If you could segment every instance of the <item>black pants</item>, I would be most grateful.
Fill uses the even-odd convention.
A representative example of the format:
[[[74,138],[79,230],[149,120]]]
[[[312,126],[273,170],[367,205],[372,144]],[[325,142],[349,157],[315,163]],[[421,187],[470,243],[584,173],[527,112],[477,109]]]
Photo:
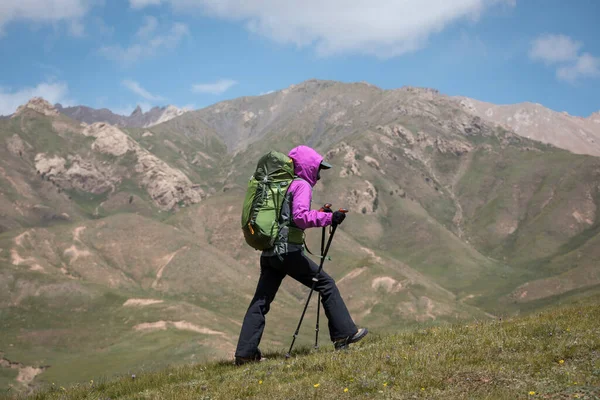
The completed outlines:
[[[281,260],[276,256],[260,258],[261,271],[256,291],[245,316],[242,327],[235,355],[237,357],[252,358],[256,355],[265,325],[265,317],[283,279],[288,275],[306,286],[311,287],[313,283],[312,279],[318,271],[318,265],[307,257],[300,251],[284,254]],[[322,270],[316,288],[321,295],[322,305],[327,317],[331,341],[353,335],[357,332],[357,328],[352,319],[333,279]],[[298,309],[298,316],[300,316],[301,309]]]

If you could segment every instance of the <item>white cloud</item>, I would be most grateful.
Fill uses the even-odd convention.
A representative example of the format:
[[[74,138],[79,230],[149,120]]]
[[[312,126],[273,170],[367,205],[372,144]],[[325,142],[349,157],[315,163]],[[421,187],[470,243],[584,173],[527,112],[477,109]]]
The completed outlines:
[[[532,42],[532,46],[529,55],[532,60],[539,61],[549,64],[553,64],[561,62],[573,61],[577,59],[579,50],[582,46],[581,42],[576,41],[565,35],[546,34],[537,38]]]
[[[572,83],[582,78],[589,78],[600,77],[600,58],[594,56],[589,53],[578,53],[584,44],[574,40],[568,36],[560,34],[546,34],[535,39],[532,43],[529,55],[532,60],[540,61],[548,65],[558,65],[556,72],[556,77],[560,80],[566,81]]]
[[[514,5],[516,0],[311,0],[264,0],[260,1],[232,0],[165,0],[176,10],[183,12],[190,10],[197,9],[207,15],[221,19],[242,21],[250,31],[267,37],[277,42],[301,46],[314,45],[319,54],[326,55],[341,53],[357,53],[373,55],[384,58],[396,56],[415,50],[425,45],[430,35],[441,31],[450,24],[459,20],[469,18],[476,18],[487,9],[498,4]],[[140,8],[148,4],[149,0],[130,0],[131,5]]]
[[[69,25],[69,32],[72,36],[77,37],[83,37],[85,34],[85,27],[81,20],[73,20]]]
[[[577,57],[577,60],[574,65],[564,66],[557,69],[557,78],[570,82],[574,82],[581,78],[591,78],[600,76],[600,58],[595,57],[588,53],[585,53]]]
[[[228,79],[222,79],[212,83],[194,84],[192,87],[192,91],[196,93],[206,93],[218,95],[223,93],[238,83],[234,80]]]
[[[15,112],[18,107],[19,106],[26,103],[33,97],[41,97],[50,102],[51,104],[60,103],[67,105],[73,102],[68,97],[69,91],[67,83],[41,83],[34,87],[28,87],[15,91],[10,91],[0,87],[0,115],[9,115]]]
[[[136,9],[140,9],[149,6],[155,5],[159,5],[162,1],[160,0],[129,0],[130,6],[132,8]]]
[[[164,34],[157,34],[146,38],[127,47],[122,47],[121,45],[105,46],[99,50],[102,55],[108,59],[118,62],[124,65],[130,65],[144,58],[151,57],[162,51],[176,47],[183,38],[189,34],[189,30],[186,24],[180,23],[174,23],[169,31]],[[138,33],[147,26],[145,23],[138,31]]]
[[[138,82],[131,80],[122,80],[123,87],[124,86],[134,93],[147,100],[152,101],[162,101],[165,99],[160,96],[152,94],[142,87]]]
[[[145,19],[144,25],[141,26],[138,30],[136,34],[136,36],[142,39],[146,39],[150,37],[156,30],[158,26],[158,21],[156,17],[150,16],[146,16]]]
[[[87,13],[93,4],[94,0],[0,0],[0,35],[5,25],[11,22],[20,20],[41,23],[70,22],[69,31],[77,36],[83,34],[81,20]]]

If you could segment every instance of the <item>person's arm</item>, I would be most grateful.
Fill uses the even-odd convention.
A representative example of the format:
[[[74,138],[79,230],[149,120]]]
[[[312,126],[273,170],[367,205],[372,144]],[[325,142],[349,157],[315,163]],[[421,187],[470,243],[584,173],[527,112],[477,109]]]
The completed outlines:
[[[331,225],[332,221],[332,214],[327,212],[321,212],[317,210],[310,210],[310,206],[312,198],[312,189],[308,183],[303,181],[296,181],[298,182],[293,189],[292,196],[292,212],[293,220],[297,227],[304,229],[316,227],[321,227]]]

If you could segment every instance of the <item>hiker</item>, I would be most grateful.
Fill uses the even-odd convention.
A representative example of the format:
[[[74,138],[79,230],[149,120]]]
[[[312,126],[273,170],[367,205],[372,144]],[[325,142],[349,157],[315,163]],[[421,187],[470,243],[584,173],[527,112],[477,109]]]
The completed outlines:
[[[265,317],[283,279],[288,275],[310,288],[320,267],[304,254],[303,231],[308,228],[342,224],[346,214],[340,211],[326,212],[311,210],[312,189],[320,177],[320,172],[332,167],[313,149],[306,146],[298,146],[290,151],[288,155],[293,161],[295,178],[290,185],[281,211],[280,226],[285,222],[288,226],[287,243],[282,243],[281,234],[272,248],[263,250],[260,260],[260,275],[256,290],[244,318],[235,354],[235,365],[261,360],[261,353],[258,348],[265,326]],[[347,349],[349,345],[362,339],[368,332],[366,328],[357,329],[334,281],[327,273],[321,270],[315,290],[320,293],[328,324],[331,339],[336,350]]]

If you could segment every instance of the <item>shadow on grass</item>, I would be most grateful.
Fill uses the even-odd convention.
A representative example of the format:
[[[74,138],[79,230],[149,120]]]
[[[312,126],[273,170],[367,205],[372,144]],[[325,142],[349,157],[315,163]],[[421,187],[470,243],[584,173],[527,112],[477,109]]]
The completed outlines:
[[[289,359],[292,359],[299,356],[304,356],[318,352],[325,351],[321,349],[323,348],[315,349],[309,346],[300,346],[292,351],[291,357]],[[282,361],[288,360],[287,356],[286,358],[287,351],[280,350],[278,351],[270,351],[262,354],[263,360],[267,361],[278,360]],[[222,366],[232,367],[236,367],[233,360],[223,360],[215,362],[215,365]],[[254,364],[251,362],[243,365],[246,366]]]

